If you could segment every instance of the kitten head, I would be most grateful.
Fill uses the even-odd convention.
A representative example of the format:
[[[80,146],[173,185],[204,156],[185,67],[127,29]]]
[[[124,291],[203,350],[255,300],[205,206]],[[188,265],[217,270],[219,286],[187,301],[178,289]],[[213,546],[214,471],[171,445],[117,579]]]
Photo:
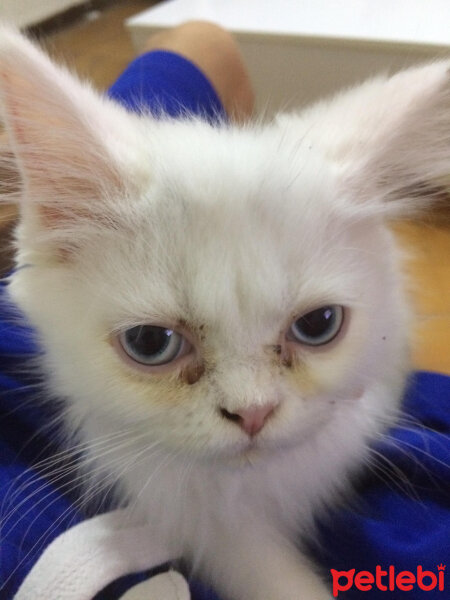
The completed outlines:
[[[262,457],[327,438],[330,457],[336,444],[352,453],[381,428],[397,406],[408,365],[408,311],[403,295],[396,247],[385,220],[428,196],[448,192],[450,153],[450,84],[447,64],[439,63],[387,79],[378,79],[349,94],[268,126],[213,126],[194,118],[174,121],[130,114],[51,63],[39,50],[13,32],[0,33],[0,98],[22,182],[20,204],[22,219],[17,234],[18,269],[11,279],[11,294],[39,332],[52,391],[68,400],[69,422],[88,438],[121,432],[135,453],[155,446],[205,458],[239,456],[252,451]]]

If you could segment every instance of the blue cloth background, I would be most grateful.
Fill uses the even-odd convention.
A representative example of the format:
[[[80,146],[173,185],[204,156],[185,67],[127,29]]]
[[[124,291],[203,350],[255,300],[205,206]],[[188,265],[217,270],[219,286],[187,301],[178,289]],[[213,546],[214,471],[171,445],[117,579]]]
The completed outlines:
[[[422,372],[413,375],[404,401],[404,412],[412,419],[409,429],[397,428],[391,432],[391,442],[376,448],[387,459],[379,463],[384,471],[383,478],[372,471],[359,485],[358,502],[351,507],[337,511],[319,525],[320,540],[310,551],[323,567],[325,575],[333,568],[339,570],[374,570],[376,565],[386,567],[392,564],[398,570],[416,571],[417,564],[436,573],[436,564],[450,562],[450,377]],[[46,545],[55,537],[87,516],[73,505],[78,489],[72,489],[70,479],[51,483],[45,473],[35,468],[36,460],[52,456],[58,450],[57,404],[42,402],[39,374],[29,367],[29,360],[40,352],[32,332],[8,302],[6,295],[7,284],[2,282],[0,289],[0,599],[10,600]],[[132,110],[140,110],[145,102],[158,115],[165,106],[169,115],[176,117],[191,112],[211,120],[227,118],[218,98],[207,79],[191,63],[176,55],[160,51],[139,57],[110,89],[109,95]],[[338,596],[349,600],[423,599],[442,600],[449,597],[450,577],[447,573],[446,591],[382,592],[375,589],[364,593],[354,589]],[[140,577],[123,579],[108,587],[96,600],[113,600]],[[198,582],[191,582],[192,600],[219,600],[217,596]],[[403,473],[406,483],[398,482],[398,468]]]
[[[158,50],[143,55],[134,60],[107,92],[109,96],[124,105],[127,109],[138,112],[148,110],[155,115],[168,115],[175,118],[190,114],[198,115],[210,121],[217,121],[221,119],[226,119],[226,113],[214,89],[209,81],[200,70],[182,56],[169,52]]]

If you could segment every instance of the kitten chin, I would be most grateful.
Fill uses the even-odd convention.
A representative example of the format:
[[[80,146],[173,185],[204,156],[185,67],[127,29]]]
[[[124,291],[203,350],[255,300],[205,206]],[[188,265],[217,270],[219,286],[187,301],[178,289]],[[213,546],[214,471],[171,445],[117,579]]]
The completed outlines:
[[[212,126],[192,116],[178,122],[130,114],[54,64],[18,33],[0,30],[0,99],[22,181],[21,223],[16,233],[17,267],[8,289],[37,332],[44,352],[43,364],[53,394],[64,399],[66,431],[77,432],[85,449],[84,476],[100,494],[116,483],[129,503],[154,526],[155,533],[211,581],[224,598],[266,600],[326,599],[332,595],[298,546],[311,533],[314,516],[350,491],[350,477],[364,466],[371,444],[395,420],[409,366],[408,349],[411,321],[405,296],[400,253],[388,226],[390,219],[411,214],[437,196],[447,196],[450,155],[450,98],[449,63],[445,61],[373,80],[295,115],[283,116],[269,125]]]

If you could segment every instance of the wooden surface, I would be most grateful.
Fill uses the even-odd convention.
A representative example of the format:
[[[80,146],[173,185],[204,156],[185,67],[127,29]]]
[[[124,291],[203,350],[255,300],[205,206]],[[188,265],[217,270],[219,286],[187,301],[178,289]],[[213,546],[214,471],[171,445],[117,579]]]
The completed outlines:
[[[73,68],[82,78],[86,78],[93,82],[99,90],[104,90],[112,83],[135,55],[129,35],[124,27],[124,20],[134,14],[138,13],[155,4],[156,0],[125,0],[114,6],[99,13],[94,12],[91,16],[92,20],[86,19],[68,28],[47,37],[43,41],[49,52],[56,60],[64,62]]]
[[[411,275],[411,295],[417,313],[413,360],[416,367],[450,374],[450,206],[432,221],[425,219],[422,223],[403,224],[397,228],[399,236],[413,256],[405,267]],[[48,37],[45,44],[53,56],[68,63],[83,77],[90,78],[100,90],[109,86],[134,55],[130,40],[123,27],[123,22],[125,18],[155,3],[149,0],[130,0],[105,11],[98,19],[84,21]],[[11,263],[11,255],[7,250],[14,210],[9,207],[0,207],[0,271],[4,273]]]
[[[431,224],[425,220],[420,223],[404,223],[395,228],[410,258],[405,264],[405,268],[410,278],[410,293],[416,313],[413,350],[413,363],[418,368],[450,374],[450,225],[449,221],[450,209],[449,205],[446,215],[443,211]]]

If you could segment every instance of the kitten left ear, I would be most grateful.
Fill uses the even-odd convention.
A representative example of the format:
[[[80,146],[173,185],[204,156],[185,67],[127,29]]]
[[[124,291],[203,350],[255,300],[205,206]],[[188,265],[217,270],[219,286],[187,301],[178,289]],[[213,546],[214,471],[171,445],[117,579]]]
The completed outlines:
[[[392,113],[395,114],[397,102],[401,101],[402,109],[395,118],[395,125],[387,131],[382,131],[383,123],[378,124],[382,133],[375,146],[348,177],[347,182],[360,199],[370,201],[375,197],[382,198],[386,212],[405,214],[424,207],[431,201],[450,200],[450,61],[442,61],[427,66],[413,69],[399,74],[387,81],[385,93],[392,95]]]
[[[94,200],[122,192],[127,160],[131,160],[128,149],[133,146],[128,137],[130,116],[120,107],[100,97],[86,85],[81,83],[64,69],[54,65],[40,49],[18,33],[8,28],[0,28],[0,105],[24,188],[24,204],[37,203],[44,227],[64,218],[64,214],[71,213],[71,218],[87,214],[92,209]]]

